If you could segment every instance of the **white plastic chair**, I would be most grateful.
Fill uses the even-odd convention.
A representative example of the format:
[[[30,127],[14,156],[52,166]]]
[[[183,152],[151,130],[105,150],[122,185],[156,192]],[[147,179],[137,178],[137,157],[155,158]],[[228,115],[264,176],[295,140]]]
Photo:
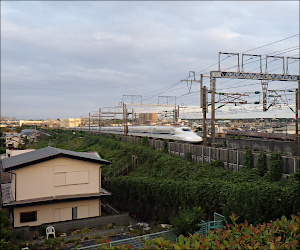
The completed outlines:
[[[49,235],[51,235],[51,233],[54,237],[55,239],[55,230],[53,226],[48,226],[46,229],[46,236],[48,240]]]

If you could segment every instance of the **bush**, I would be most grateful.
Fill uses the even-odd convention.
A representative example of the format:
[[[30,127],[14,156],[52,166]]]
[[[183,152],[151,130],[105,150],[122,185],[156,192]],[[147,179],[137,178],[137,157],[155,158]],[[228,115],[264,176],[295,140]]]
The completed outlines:
[[[149,138],[147,137],[143,137],[142,140],[142,145],[145,146],[149,146]]]
[[[185,158],[187,161],[192,162],[192,154],[190,153],[186,153]]]
[[[178,241],[175,243],[161,239],[156,239],[146,242],[147,247],[143,249],[299,249],[300,239],[299,235],[300,233],[300,216],[291,215],[291,220],[288,221],[286,217],[282,216],[280,220],[273,221],[270,223],[266,223],[258,224],[257,226],[249,225],[247,221],[238,225],[236,222],[238,216],[233,214],[230,216],[233,224],[227,224],[222,228],[211,231],[207,237],[195,234],[188,237],[179,236]]]
[[[4,210],[0,210],[0,233],[1,237],[0,244],[0,249],[10,250],[19,249],[17,244],[12,243],[12,238],[10,226],[11,226],[11,223],[7,217],[7,216]]]
[[[222,168],[224,167],[224,163],[222,161],[218,160],[214,161],[213,161],[209,164],[213,167],[220,168]]]
[[[258,157],[257,167],[258,173],[260,176],[264,176],[267,172],[267,166],[266,157],[266,153],[262,151]]]
[[[168,151],[168,140],[164,140],[163,145],[163,150],[166,154]]]
[[[270,162],[270,166],[269,177],[271,181],[278,181],[282,179],[283,169],[282,167],[281,154],[280,152],[272,152],[271,155]]]
[[[252,151],[250,148],[246,148],[246,152],[244,156],[244,166],[247,168],[254,168],[254,161]]]
[[[193,207],[195,208],[190,208],[184,209],[179,211],[177,216],[171,219],[171,223],[173,226],[173,230],[175,234],[179,235],[181,234],[185,236],[196,232],[199,228],[198,224],[202,223],[201,222],[205,217],[205,215],[201,207]]]

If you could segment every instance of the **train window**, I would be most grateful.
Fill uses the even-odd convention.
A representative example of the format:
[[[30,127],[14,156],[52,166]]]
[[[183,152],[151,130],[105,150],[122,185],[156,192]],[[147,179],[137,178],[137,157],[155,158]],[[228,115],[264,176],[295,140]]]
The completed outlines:
[[[183,131],[192,131],[188,128],[182,128]]]

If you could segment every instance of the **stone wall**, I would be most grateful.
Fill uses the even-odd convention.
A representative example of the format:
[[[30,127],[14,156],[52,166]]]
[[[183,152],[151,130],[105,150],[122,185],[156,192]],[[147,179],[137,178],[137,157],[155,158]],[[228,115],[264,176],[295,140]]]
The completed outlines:
[[[131,217],[130,217],[128,213],[124,213],[120,214],[105,216],[101,216],[74,220],[61,222],[57,222],[46,224],[40,226],[32,227],[27,226],[13,229],[13,233],[20,234],[27,239],[33,239],[34,236],[40,236],[41,230],[45,230],[46,227],[50,225],[55,227],[56,232],[62,233],[66,233],[70,231],[85,228],[100,228],[112,223],[119,225],[125,224],[127,223],[131,224],[136,221]]]

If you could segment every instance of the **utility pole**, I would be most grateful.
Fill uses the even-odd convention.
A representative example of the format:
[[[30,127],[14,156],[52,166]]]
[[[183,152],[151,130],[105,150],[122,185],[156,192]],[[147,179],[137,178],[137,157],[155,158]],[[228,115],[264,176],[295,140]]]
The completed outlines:
[[[177,105],[177,110],[176,123],[178,123],[179,115],[179,105]]]
[[[216,78],[211,76],[210,80],[211,98],[211,130],[212,146],[215,147],[215,100],[216,82]]]
[[[132,107],[132,125],[134,125],[135,124],[134,119],[134,109]]]
[[[89,114],[89,133],[90,131],[90,112]]]
[[[127,135],[128,131],[127,116],[126,104],[124,102],[123,105],[123,116],[124,130],[124,135]]]
[[[207,117],[206,119],[207,107],[207,87],[205,86],[201,88],[202,92],[202,106],[203,122],[202,120],[203,126],[202,124],[203,130],[203,145],[205,145],[206,147],[207,141],[207,134],[206,121]]]
[[[263,80],[261,81],[263,96],[263,112],[267,111],[267,97],[268,85],[268,81]]]
[[[300,157],[299,146],[299,131],[298,133],[299,129],[298,124],[299,114],[300,104],[299,106],[300,98],[300,81],[298,81],[298,89],[296,89],[296,106],[295,115],[296,113],[295,118],[296,118],[295,122],[295,126],[296,132],[295,130],[296,134],[295,132],[296,138],[296,156]],[[299,166],[296,167],[299,168]]]
[[[101,133],[101,108],[99,108],[99,133]]]
[[[200,74],[200,80],[196,80],[195,77],[195,72],[193,71],[189,71],[189,77],[193,76],[193,79],[191,80],[181,80],[181,82],[185,81],[188,85],[189,81],[191,85],[190,84],[189,91],[193,82],[199,82],[200,84],[200,108],[202,108],[203,118],[203,144],[206,145],[207,141],[207,133],[206,122],[207,104],[207,88],[204,86],[203,88],[203,74]],[[208,77],[210,76],[206,76],[204,77]]]
[[[206,122],[207,104],[207,88],[204,86],[203,88],[203,74],[200,74],[200,108],[202,108],[203,121],[202,121],[203,139],[203,145],[206,145],[207,141],[206,128]]]

